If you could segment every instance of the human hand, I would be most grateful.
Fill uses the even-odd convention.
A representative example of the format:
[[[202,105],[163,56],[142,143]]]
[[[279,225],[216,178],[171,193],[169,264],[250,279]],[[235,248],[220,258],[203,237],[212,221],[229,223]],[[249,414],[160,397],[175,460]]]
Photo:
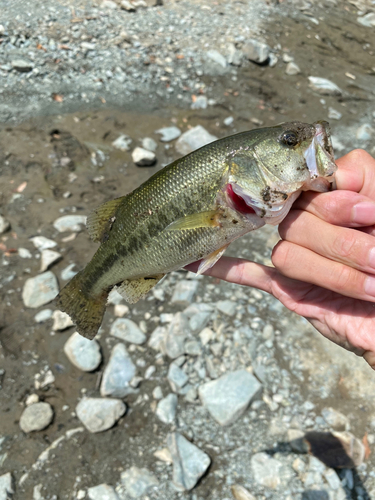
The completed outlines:
[[[371,367],[375,370],[375,160],[363,150],[354,150],[337,161],[338,171],[336,175],[337,191],[322,193],[305,192],[295,203],[289,214],[279,227],[279,232],[282,239],[273,249],[272,256],[273,268],[240,259],[225,257],[205,273],[227,281],[258,288],[275,296],[289,309],[308,319],[318,331],[337,344],[364,357]],[[191,264],[187,269],[196,270],[197,264]]]

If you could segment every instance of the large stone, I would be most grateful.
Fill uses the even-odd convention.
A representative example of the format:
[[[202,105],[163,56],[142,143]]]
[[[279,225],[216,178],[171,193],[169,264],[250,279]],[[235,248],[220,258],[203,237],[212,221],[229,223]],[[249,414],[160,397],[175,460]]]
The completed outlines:
[[[82,215],[66,215],[59,218],[54,221],[53,226],[60,232],[65,232],[69,231],[74,232],[79,232],[85,227],[86,223],[86,216]]]
[[[217,137],[211,134],[205,129],[200,125],[198,125],[183,133],[176,143],[176,149],[180,154],[185,155],[214,141],[217,140]]]
[[[58,261],[62,258],[62,255],[58,252],[52,250],[46,249],[42,251],[41,256],[41,266],[40,271],[43,272],[47,270],[52,264]]]
[[[136,374],[136,368],[126,350],[125,345],[121,344],[117,344],[113,349],[108,363],[104,371],[101,384],[100,392],[102,396],[109,396],[122,398],[129,394],[136,392],[130,385],[130,382]]]
[[[168,373],[167,378],[173,391],[177,393],[186,385],[188,381],[188,377],[184,371],[175,363],[171,363]]]
[[[135,344],[143,344],[146,340],[146,336],[140,329],[137,324],[130,320],[125,318],[120,318],[115,320],[111,327],[110,334],[119,339]]]
[[[324,78],[311,76],[307,78],[310,80],[309,87],[323,95],[341,95],[342,91],[336,84],[329,80]]]
[[[52,406],[45,402],[39,402],[26,407],[21,416],[20,421],[20,426],[24,433],[28,433],[34,431],[38,431],[46,428],[52,422],[53,416],[53,411]]]
[[[24,285],[22,293],[23,301],[26,307],[37,308],[52,301],[55,298],[59,291],[57,280],[55,276],[50,270],[33,278],[27,279]]]
[[[100,364],[102,358],[99,343],[95,340],[90,340],[80,335],[78,332],[74,332],[64,345],[64,351],[71,363],[81,370],[88,372],[94,371]]]
[[[162,349],[171,359],[175,359],[182,355],[185,351],[185,340],[189,332],[189,327],[187,318],[181,313],[179,312],[174,315],[173,319],[168,328],[166,335],[164,336]]]
[[[181,134],[181,132],[179,128],[175,126],[171,126],[169,127],[164,127],[160,129],[155,132],[156,134],[160,134],[161,136],[160,140],[163,142],[169,142],[178,138]]]
[[[55,310],[52,315],[52,317],[54,321],[52,328],[53,331],[61,331],[66,329],[70,327],[74,324],[72,320],[68,314],[64,312],[57,310]]]
[[[83,398],[78,404],[76,408],[76,414],[80,420],[91,433],[95,433],[104,431],[112,427],[126,411],[126,407],[122,400],[106,398]]]
[[[270,53],[270,49],[268,45],[264,43],[258,41],[254,39],[250,39],[245,42],[242,48],[243,52],[248,59],[252,61],[260,64],[264,63],[268,60]]]
[[[281,472],[283,467],[282,463],[263,452],[261,452],[252,456],[251,461],[251,467],[253,475],[255,480],[259,485],[274,489],[278,488],[281,484]]]
[[[6,232],[10,227],[10,223],[2,216],[0,214],[0,234],[2,234]]]
[[[10,472],[7,473],[0,476],[0,500],[8,500],[13,495],[14,491],[12,485],[12,476]]]
[[[128,151],[132,142],[132,139],[127,135],[124,134],[119,136],[116,140],[111,143],[113,147],[122,151]]]
[[[100,484],[100,485],[88,488],[87,492],[89,500],[119,500],[119,499],[113,487],[106,484]]]
[[[148,492],[152,487],[157,487],[159,483],[157,479],[151,472],[146,469],[133,466],[125,471],[121,475],[121,481],[125,487],[126,491],[131,498],[136,498],[140,497]]]
[[[186,306],[191,304],[196,293],[199,285],[198,281],[194,280],[182,280],[177,283],[175,289],[171,299],[171,303]]]
[[[171,454],[173,462],[173,484],[178,491],[188,491],[194,488],[200,478],[201,478],[208,468],[211,462],[211,458],[179,433],[170,433],[167,438],[167,445]]]
[[[136,147],[133,151],[132,154],[132,158],[135,164],[139,166],[149,166],[153,165],[156,161],[156,157],[155,153],[146,149],[140,147]]]
[[[207,409],[213,418],[221,425],[227,425],[232,423],[240,417],[246,409],[251,401],[260,391],[261,385],[257,379],[251,374],[245,370],[240,370],[228,373],[216,380],[204,384],[199,387],[199,395],[202,403]]]
[[[177,394],[170,394],[159,401],[156,411],[156,415],[162,422],[166,424],[170,424],[175,421],[178,399]]]

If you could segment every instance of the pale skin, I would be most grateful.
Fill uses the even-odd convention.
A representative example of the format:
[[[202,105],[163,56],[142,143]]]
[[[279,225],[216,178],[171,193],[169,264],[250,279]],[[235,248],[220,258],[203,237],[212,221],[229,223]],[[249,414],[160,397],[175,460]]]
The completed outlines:
[[[317,330],[330,340],[364,358],[375,371],[375,159],[363,150],[355,150],[336,161],[338,168],[336,176],[337,190],[326,193],[305,192],[294,204],[292,210],[279,226],[280,242],[273,248],[272,257],[274,268],[237,258],[223,257],[205,274],[238,284],[254,287],[271,294],[290,310],[308,319]],[[193,263],[187,269],[196,270],[197,264]]]

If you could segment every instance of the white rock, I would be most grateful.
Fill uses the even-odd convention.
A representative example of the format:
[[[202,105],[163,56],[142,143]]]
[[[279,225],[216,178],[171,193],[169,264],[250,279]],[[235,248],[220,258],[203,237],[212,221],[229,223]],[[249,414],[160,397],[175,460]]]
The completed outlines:
[[[11,497],[14,492],[12,485],[13,481],[12,480],[12,476],[10,472],[7,473],[0,476],[0,500],[7,500]]]
[[[281,483],[281,479],[280,474],[282,467],[282,463],[263,452],[261,452],[252,456],[251,461],[251,466],[254,478],[257,483],[268,488],[276,489]]]
[[[132,139],[128,136],[124,134],[120,136],[117,139],[111,143],[113,147],[122,151],[128,151],[132,142]]]
[[[41,266],[40,271],[43,272],[47,270],[52,264],[56,262],[62,258],[61,254],[57,252],[52,250],[47,249],[42,251],[41,256]]]
[[[244,369],[228,373],[217,379],[204,384],[199,387],[199,395],[202,403],[207,409],[213,418],[221,425],[227,425],[232,423],[238,419],[244,412],[253,398],[260,392],[261,385],[257,379]]]
[[[180,356],[185,353],[185,339],[189,332],[189,327],[187,317],[178,311],[174,316],[171,322],[163,339],[162,351],[166,354],[172,359],[178,358]]]
[[[201,340],[203,346],[207,345],[214,337],[215,335],[213,331],[209,328],[205,327],[200,333],[199,336]]]
[[[175,126],[171,126],[169,127],[164,127],[160,129],[155,132],[156,134],[160,134],[161,136],[160,140],[163,142],[169,142],[178,138],[181,134],[181,132],[179,128]]]
[[[136,147],[133,151],[132,154],[132,158],[135,164],[139,166],[149,166],[153,165],[156,161],[156,156],[154,152],[145,149],[140,147]]]
[[[221,67],[226,68],[227,64],[226,58],[219,52],[216,50],[213,49],[206,52],[206,56],[213,61],[220,65]]]
[[[269,46],[264,43],[258,41],[254,39],[250,39],[245,42],[242,48],[243,52],[248,59],[254,62],[261,64],[266,62],[269,57],[270,51]]]
[[[349,421],[347,417],[343,414],[336,410],[330,407],[327,407],[322,410],[322,416],[329,426],[335,430],[348,430],[349,426]]]
[[[115,320],[111,327],[110,334],[119,339],[124,340],[131,343],[138,344],[143,344],[146,340],[146,336],[140,329],[137,324],[130,320],[125,318],[120,318]]]
[[[150,489],[156,487],[159,483],[155,476],[151,472],[146,469],[141,469],[134,466],[121,473],[121,482],[123,483],[128,494],[132,498],[137,498],[142,496],[147,493]]]
[[[115,10],[117,7],[117,3],[111,0],[103,0],[100,5],[101,8],[104,9],[108,9]]]
[[[104,431],[110,428],[125,414],[126,406],[121,400],[106,398],[83,398],[78,404],[76,408],[76,414],[81,421],[90,432],[95,433]]]
[[[114,315],[117,317],[122,317],[129,313],[129,308],[127,305],[123,304],[116,304],[114,307]]]
[[[292,76],[299,74],[301,71],[299,67],[296,63],[292,62],[289,62],[286,67],[286,71],[285,71],[287,75]]]
[[[129,3],[131,2],[127,0],[121,0],[121,8],[127,11],[131,12],[135,12],[136,10],[136,9],[133,4]]]
[[[234,120],[233,116],[229,116],[223,120],[224,125],[229,126],[233,124]]]
[[[89,500],[119,500],[119,499],[115,491],[112,486],[110,486],[104,483],[97,486],[92,487],[88,488],[87,492]]]
[[[175,289],[171,299],[171,303],[180,305],[185,306],[191,304],[199,286],[199,282],[195,280],[182,280],[177,283]]]
[[[53,311],[50,309],[45,309],[43,310],[42,310],[35,315],[34,319],[36,323],[42,323],[52,318]]]
[[[13,68],[20,72],[27,72],[31,71],[34,67],[34,65],[31,61],[23,59],[16,59],[11,61],[11,64]]]
[[[358,23],[359,23],[364,26],[369,27],[375,27],[375,12],[370,12],[365,15],[357,18]]]
[[[27,398],[25,402],[26,406],[30,406],[31,405],[39,402],[39,397],[38,395],[34,393],[35,394],[30,394]]]
[[[2,216],[0,214],[0,234],[2,234],[6,232],[10,227],[10,223]]]
[[[62,280],[67,281],[73,278],[78,272],[79,271],[74,271],[72,270],[76,267],[76,263],[72,263],[67,266],[67,267],[63,269],[60,275]]]
[[[342,117],[342,113],[341,113],[333,108],[331,107],[329,107],[328,118],[331,119],[340,120]]]
[[[231,489],[232,493],[235,500],[256,500],[256,499],[247,489],[240,485],[235,485],[231,487]]]
[[[64,352],[73,365],[82,370],[88,372],[94,371],[100,364],[102,358],[99,343],[95,340],[90,340],[81,336],[78,332],[74,332],[64,345]]]
[[[217,302],[216,306],[219,311],[228,316],[234,316],[236,312],[236,304],[234,301],[226,300],[222,300]]]
[[[18,247],[18,255],[22,258],[32,258],[32,254],[31,253],[28,249],[20,247],[19,249]]]
[[[178,491],[188,491],[194,488],[198,481],[207,470],[211,462],[210,457],[196,446],[188,441],[185,437],[178,433],[173,433],[168,435],[167,440],[167,445],[171,454],[173,462],[173,484]]]
[[[120,397],[121,398],[136,391],[129,385],[136,373],[136,368],[131,359],[124,345],[122,344],[117,344],[113,349],[108,363],[104,371],[101,384],[100,391],[102,396]]]
[[[43,251],[43,250],[55,247],[57,244],[56,242],[43,236],[37,236],[29,239],[34,243],[34,245],[39,251]]]
[[[69,231],[74,232],[80,232],[85,226],[87,217],[83,215],[67,215],[59,218],[54,221],[53,226],[60,232],[65,232]]]
[[[52,328],[53,331],[61,331],[66,329],[70,327],[74,324],[70,317],[67,313],[57,310],[55,310],[52,315],[52,317],[54,321]]]
[[[156,151],[158,145],[154,139],[147,137],[143,139],[142,140],[142,147],[147,150],[154,152]]]
[[[372,128],[370,124],[364,124],[358,128],[356,134],[357,139],[364,142],[370,141],[374,133],[374,129]]]
[[[336,84],[329,80],[324,78],[310,76],[308,78],[310,82],[309,86],[314,90],[323,95],[341,95],[342,91]]]
[[[39,402],[25,408],[21,416],[19,424],[23,432],[28,433],[34,431],[38,431],[44,429],[52,422],[53,416],[53,411],[52,406],[45,402]]]
[[[120,304],[124,300],[120,293],[119,293],[115,288],[110,291],[107,301],[107,304],[110,305],[110,304],[115,305]]]
[[[153,391],[152,394],[153,398],[157,400],[159,400],[163,398],[163,394],[162,390],[160,386],[156,386]]]
[[[167,378],[173,391],[178,393],[187,383],[188,381],[188,377],[184,371],[175,363],[171,363],[169,369]]]
[[[172,393],[159,401],[156,411],[156,415],[162,422],[166,424],[170,424],[175,421],[178,399],[177,395]]]
[[[164,346],[165,336],[166,338],[167,332],[167,328],[162,326],[158,326],[152,333],[150,337],[148,342],[148,346],[155,350],[161,350]]]
[[[24,285],[22,293],[23,301],[26,307],[37,308],[53,300],[59,292],[57,280],[55,276],[51,271],[48,271],[35,277],[27,279]]]
[[[176,143],[176,149],[180,154],[185,155],[216,140],[217,140],[217,137],[211,134],[205,129],[200,125],[198,125],[183,133]]]
[[[166,463],[171,464],[172,462],[172,457],[170,452],[167,447],[154,452],[154,456],[159,460]]]

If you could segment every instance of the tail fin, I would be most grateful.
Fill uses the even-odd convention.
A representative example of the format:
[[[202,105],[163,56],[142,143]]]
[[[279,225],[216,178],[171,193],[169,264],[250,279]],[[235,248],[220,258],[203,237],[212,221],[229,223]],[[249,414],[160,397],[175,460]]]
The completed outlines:
[[[82,272],[79,272],[61,291],[55,300],[56,307],[62,311],[68,314],[76,325],[78,333],[89,339],[93,339],[97,333],[101,324],[105,310],[108,294],[106,290],[100,295],[93,298],[82,292],[82,286],[81,282]]]

